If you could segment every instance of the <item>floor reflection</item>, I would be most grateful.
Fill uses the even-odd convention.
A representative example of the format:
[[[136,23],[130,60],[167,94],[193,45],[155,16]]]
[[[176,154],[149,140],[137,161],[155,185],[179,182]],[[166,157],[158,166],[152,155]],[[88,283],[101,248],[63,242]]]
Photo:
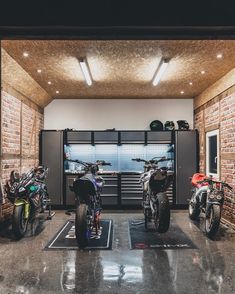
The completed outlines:
[[[224,280],[225,263],[224,258],[221,251],[218,248],[215,242],[205,238],[203,244],[202,243],[203,249],[203,251],[198,251],[194,252],[193,257],[193,264],[197,266],[203,274],[202,275],[203,278],[208,288],[208,292],[211,293],[222,293],[222,287]]]

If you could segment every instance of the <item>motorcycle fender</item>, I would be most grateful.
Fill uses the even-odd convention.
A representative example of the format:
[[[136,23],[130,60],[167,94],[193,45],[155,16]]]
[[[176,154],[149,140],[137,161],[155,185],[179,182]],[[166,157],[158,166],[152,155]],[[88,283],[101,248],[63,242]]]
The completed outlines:
[[[15,206],[19,206],[23,205],[24,207],[24,217],[26,220],[29,216],[29,202],[24,199],[17,199],[14,204]]]

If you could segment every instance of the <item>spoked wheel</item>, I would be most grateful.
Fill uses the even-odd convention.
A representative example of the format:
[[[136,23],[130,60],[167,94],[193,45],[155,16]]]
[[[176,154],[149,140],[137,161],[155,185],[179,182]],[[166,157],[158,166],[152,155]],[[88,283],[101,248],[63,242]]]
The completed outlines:
[[[80,249],[81,249],[87,246],[88,244],[89,234],[87,218],[87,205],[85,204],[80,204],[76,209],[75,228],[75,232],[78,245]]]
[[[221,215],[221,206],[217,204],[213,204],[209,206],[206,212],[205,225],[205,229],[206,235],[210,238],[214,237],[216,234],[219,228]]]
[[[155,224],[156,230],[160,233],[164,233],[168,231],[170,224],[170,207],[167,195],[164,193],[159,193],[157,196],[157,211],[158,209],[155,219]]]
[[[198,218],[200,214],[200,210],[198,206],[197,205],[194,200],[194,196],[192,196],[191,200],[190,200],[188,209],[189,217],[191,220],[195,220],[198,219]]]
[[[29,219],[25,219],[24,214],[24,205],[18,205],[20,206],[15,206],[14,209],[12,219],[12,229],[13,233],[17,239],[19,239],[25,236],[27,230],[28,220]]]

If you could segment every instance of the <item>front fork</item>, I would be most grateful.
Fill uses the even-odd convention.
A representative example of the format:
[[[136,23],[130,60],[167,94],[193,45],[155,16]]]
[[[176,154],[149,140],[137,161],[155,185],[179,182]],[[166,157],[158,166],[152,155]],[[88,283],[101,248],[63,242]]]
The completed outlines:
[[[28,219],[30,214],[30,205],[28,201],[24,199],[17,199],[14,204],[16,206],[21,206],[21,204],[24,208],[24,219]]]

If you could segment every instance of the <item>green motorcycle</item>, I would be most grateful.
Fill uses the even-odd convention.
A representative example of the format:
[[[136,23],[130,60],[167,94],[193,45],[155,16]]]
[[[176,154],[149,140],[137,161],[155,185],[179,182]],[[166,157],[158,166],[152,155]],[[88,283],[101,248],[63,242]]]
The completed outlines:
[[[12,230],[15,237],[19,239],[25,236],[27,229],[28,223],[32,221],[38,213],[43,212],[46,208],[49,201],[47,190],[46,186],[44,182],[48,171],[48,169],[40,166],[32,169],[28,172],[20,176],[17,172],[13,171],[11,172],[10,179],[5,186],[5,190],[7,194],[8,199],[14,204],[12,219]]]

